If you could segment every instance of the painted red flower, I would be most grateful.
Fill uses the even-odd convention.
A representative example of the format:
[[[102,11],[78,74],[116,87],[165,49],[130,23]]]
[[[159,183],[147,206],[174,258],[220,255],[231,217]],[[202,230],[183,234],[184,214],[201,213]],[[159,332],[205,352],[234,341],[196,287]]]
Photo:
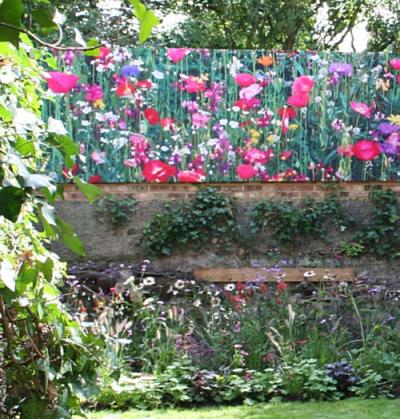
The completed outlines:
[[[359,159],[365,161],[369,161],[373,159],[381,154],[381,149],[380,144],[376,142],[371,140],[364,139],[359,141],[353,145],[352,150],[354,156]]]
[[[177,175],[179,182],[186,183],[195,183],[203,181],[205,178],[204,174],[198,171],[179,171]]]
[[[294,107],[298,107],[300,108],[305,107],[307,106],[309,102],[309,98],[308,94],[304,94],[300,95],[298,94],[297,94],[290,96],[288,99],[288,104],[292,105]]]
[[[304,95],[308,95],[314,86],[315,83],[314,80],[307,76],[299,76],[294,82],[292,86],[292,91],[293,95],[297,95],[301,96]]]
[[[152,108],[148,108],[144,110],[144,116],[149,123],[150,125],[154,125],[158,124],[160,120],[159,115],[159,114],[156,109]]]
[[[254,75],[246,73],[238,73],[235,78],[235,82],[241,87],[247,87],[251,85],[256,83],[257,81],[256,77]]]
[[[135,92],[136,90],[135,86],[132,84],[126,81],[125,81],[118,84],[116,91],[117,96],[123,97],[124,96],[129,96]]]
[[[57,93],[67,93],[71,91],[76,85],[79,78],[77,75],[60,72],[48,72],[50,77],[46,79],[49,88],[52,92]]]
[[[284,151],[280,153],[280,159],[284,161],[286,161],[290,159],[292,157],[293,153],[292,151],[288,150],[289,151]]]
[[[295,118],[297,113],[296,110],[290,107],[285,106],[278,109],[278,114],[282,119],[286,118],[291,119]]]
[[[241,109],[241,110],[248,111],[255,108],[260,105],[260,100],[256,98],[251,98],[253,99],[241,99],[235,102],[234,105],[235,106]]]
[[[249,179],[255,176],[256,174],[256,172],[253,166],[246,164],[242,164],[238,166],[236,171],[239,178],[244,179],[244,180]]]
[[[373,106],[369,106],[365,103],[352,101],[350,104],[351,109],[358,113],[359,113],[367,118],[370,118],[373,110]]]
[[[94,175],[89,178],[88,183],[95,184],[104,182],[103,181],[103,180],[101,176],[99,175]]]
[[[395,58],[389,61],[389,62],[391,66],[394,70],[400,70],[400,58]]]
[[[353,154],[353,147],[350,143],[350,145],[345,146],[347,147],[340,146],[337,148],[337,152],[340,156],[345,157],[351,157]]]
[[[160,160],[152,160],[145,164],[142,171],[142,175],[146,181],[151,182],[167,182],[169,178],[173,177],[176,173],[176,168],[165,163]]]
[[[152,86],[152,85],[151,81],[147,80],[140,80],[142,81],[138,81],[136,85],[137,85],[138,88],[150,89]]]
[[[170,131],[174,131],[175,127],[175,120],[171,118],[163,118],[160,120],[160,124],[163,129],[167,131],[170,130]]]

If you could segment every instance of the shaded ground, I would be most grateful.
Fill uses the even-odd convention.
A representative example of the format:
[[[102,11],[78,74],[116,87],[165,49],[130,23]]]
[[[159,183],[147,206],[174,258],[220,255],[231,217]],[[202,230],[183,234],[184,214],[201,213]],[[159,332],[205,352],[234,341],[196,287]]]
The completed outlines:
[[[300,403],[296,402],[275,404],[257,404],[253,406],[222,407],[214,408],[203,408],[192,410],[183,410],[175,409],[148,411],[131,410],[123,413],[113,412],[100,412],[92,413],[87,416],[91,419],[204,419],[299,419],[335,419],[339,418],[352,419],[395,419],[400,418],[400,400],[387,400],[383,399],[373,400],[365,400],[351,399],[337,402],[314,402]]]

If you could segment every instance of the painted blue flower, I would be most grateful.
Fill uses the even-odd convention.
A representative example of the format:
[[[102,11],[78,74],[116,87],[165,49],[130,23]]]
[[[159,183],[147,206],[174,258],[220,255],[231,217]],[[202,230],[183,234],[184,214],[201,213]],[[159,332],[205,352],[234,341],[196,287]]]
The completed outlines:
[[[137,77],[140,73],[141,71],[139,67],[135,65],[126,65],[122,67],[121,71],[121,75],[125,77]]]

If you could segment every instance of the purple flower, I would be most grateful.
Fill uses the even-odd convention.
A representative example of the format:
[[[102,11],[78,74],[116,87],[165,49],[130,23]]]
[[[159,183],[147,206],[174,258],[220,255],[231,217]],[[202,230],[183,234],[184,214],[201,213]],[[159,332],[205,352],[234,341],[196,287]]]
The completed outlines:
[[[137,77],[140,73],[140,68],[134,65],[126,65],[122,67],[121,71],[121,75],[124,77]]]
[[[379,124],[378,129],[380,133],[384,136],[387,136],[394,133],[398,131],[400,131],[400,126],[386,122],[383,122]]]
[[[348,77],[352,75],[352,65],[350,64],[338,62],[336,63],[329,64],[328,71],[331,74],[335,74]]]

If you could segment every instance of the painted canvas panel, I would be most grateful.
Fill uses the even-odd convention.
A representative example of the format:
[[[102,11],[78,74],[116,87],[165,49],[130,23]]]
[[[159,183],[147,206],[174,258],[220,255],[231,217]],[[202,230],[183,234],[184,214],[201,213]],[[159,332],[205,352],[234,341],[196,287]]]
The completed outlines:
[[[70,176],[78,173],[91,182],[178,182],[271,181],[341,181],[400,180],[400,58],[384,53],[349,54],[321,52],[301,52],[285,53],[256,50],[150,49],[102,48],[97,57],[68,52],[58,58],[60,71],[48,73],[49,96],[46,101],[45,114],[53,125],[67,132],[80,146],[73,168],[66,169],[61,155],[55,150],[50,158],[48,169],[59,181],[67,181]]]

